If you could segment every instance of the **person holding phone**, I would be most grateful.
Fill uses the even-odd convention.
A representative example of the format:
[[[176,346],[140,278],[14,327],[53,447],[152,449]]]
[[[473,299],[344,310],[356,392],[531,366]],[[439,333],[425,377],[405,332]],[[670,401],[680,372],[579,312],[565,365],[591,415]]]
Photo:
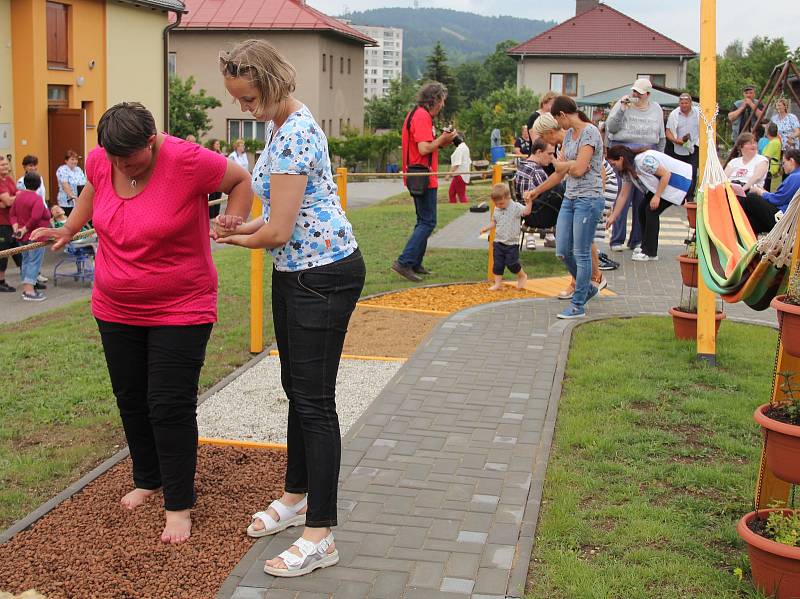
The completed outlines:
[[[693,103],[691,95],[685,92],[679,96],[679,106],[672,111],[668,117],[665,131],[666,137],[673,147],[673,156],[677,159],[690,164],[692,168],[692,176],[691,185],[686,196],[688,201],[693,202],[699,162],[699,151],[700,133],[699,126],[700,118],[699,109]]]

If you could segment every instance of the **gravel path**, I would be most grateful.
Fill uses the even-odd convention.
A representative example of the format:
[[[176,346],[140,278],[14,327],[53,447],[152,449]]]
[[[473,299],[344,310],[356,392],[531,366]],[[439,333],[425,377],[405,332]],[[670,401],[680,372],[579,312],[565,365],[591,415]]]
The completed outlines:
[[[286,427],[288,403],[280,383],[280,365],[278,356],[269,356],[262,360],[230,384],[203,402],[198,409],[198,421],[200,436],[226,439],[281,443],[286,443]],[[403,363],[360,360],[342,360],[337,381],[337,405],[342,436],[346,433],[399,369]]]

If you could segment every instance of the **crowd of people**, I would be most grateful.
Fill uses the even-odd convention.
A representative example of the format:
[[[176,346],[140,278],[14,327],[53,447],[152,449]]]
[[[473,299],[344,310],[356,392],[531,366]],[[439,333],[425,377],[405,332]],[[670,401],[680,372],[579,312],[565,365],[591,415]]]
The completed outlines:
[[[512,144],[517,170],[507,195],[498,187],[491,189],[496,215],[482,231],[495,230],[492,290],[499,289],[505,268],[517,276],[518,284],[527,278],[519,260],[520,236],[527,236],[526,249],[536,249],[535,231],[544,231],[547,245],[553,246],[572,276],[572,284],[558,296],[571,302],[560,318],[577,318],[585,315],[584,304],[608,284],[601,271],[617,268],[620,264],[598,249],[608,228],[610,252],[632,251],[631,259],[637,262],[658,261],[660,215],[669,208],[694,200],[697,187],[701,120],[700,111],[689,93],[680,93],[677,106],[668,114],[651,98],[653,87],[649,79],[641,78],[609,110],[607,118],[596,126],[570,98],[549,92],[541,96],[539,104]],[[728,114],[736,140],[733,153],[725,168],[756,233],[769,232],[799,187],[800,125],[786,98],[777,99],[771,120],[762,123],[767,108],[755,98],[755,87],[747,85]],[[452,172],[469,169],[469,156],[464,157],[462,135],[446,129],[437,137],[433,122],[446,98],[446,89],[436,82],[422,87],[416,107],[408,113],[403,128],[404,171],[437,172],[439,150],[450,143],[461,144],[453,153]],[[428,270],[422,265],[427,240],[436,224],[436,178],[432,176],[420,192],[409,184],[418,219],[405,250],[392,265],[393,271],[417,283]],[[455,177],[450,192],[450,202],[466,201],[465,185]],[[426,95],[434,87],[438,94],[434,103]],[[758,137],[745,130],[755,126],[760,133]],[[628,231],[628,210],[634,214]],[[515,224],[512,236],[509,220]]]

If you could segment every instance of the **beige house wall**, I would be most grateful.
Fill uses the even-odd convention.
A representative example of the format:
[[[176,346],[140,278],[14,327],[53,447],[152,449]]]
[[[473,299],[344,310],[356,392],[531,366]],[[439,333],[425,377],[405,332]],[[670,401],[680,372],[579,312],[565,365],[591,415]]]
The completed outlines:
[[[12,0],[0,0],[0,154],[5,155],[13,152],[14,144],[13,119],[13,85],[11,25],[10,6]],[[20,159],[14,156],[14,162],[18,163]]]
[[[686,81],[686,61],[674,59],[624,58],[615,59],[605,58],[558,58],[520,57],[517,66],[517,88],[529,88],[535,93],[540,94],[549,90],[551,73],[578,73],[578,97],[611,89],[633,83],[639,74],[666,74],[666,87],[683,89]]]
[[[107,102],[109,107],[123,101],[139,101],[151,111],[159,128],[163,128],[165,121],[164,109],[163,46],[163,30],[169,23],[166,13],[111,1],[107,5]],[[94,117],[99,120],[100,114]]]
[[[362,127],[364,110],[363,91],[363,46],[358,43],[348,43],[326,34],[299,32],[262,32],[256,31],[230,32],[174,30],[170,34],[170,51],[176,54],[176,73],[182,80],[192,75],[195,80],[195,90],[205,89],[207,94],[221,100],[222,106],[209,111],[213,126],[204,137],[227,139],[227,119],[251,120],[252,116],[241,111],[238,103],[233,103],[225,88],[218,67],[220,50],[229,49],[239,41],[255,38],[264,39],[274,45],[293,65],[297,72],[295,97],[306,105],[330,137],[340,135],[339,118],[345,126],[349,118],[352,126]],[[334,64],[332,88],[328,63],[322,72],[322,53],[328,59],[333,54]],[[340,57],[344,58],[344,73],[340,73]],[[351,62],[349,75],[347,68],[348,57]]]

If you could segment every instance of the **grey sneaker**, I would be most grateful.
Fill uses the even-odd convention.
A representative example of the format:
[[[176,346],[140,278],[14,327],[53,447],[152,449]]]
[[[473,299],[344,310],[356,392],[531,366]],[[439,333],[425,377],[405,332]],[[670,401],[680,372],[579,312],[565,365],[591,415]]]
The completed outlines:
[[[403,277],[410,281],[415,282],[421,282],[422,278],[415,273],[411,267],[404,266],[397,261],[394,261],[392,264],[391,269],[398,274]]]
[[[40,291],[35,289],[33,293],[29,293],[25,292],[22,293],[22,299],[25,301],[33,301],[37,302],[47,300],[46,296]]]

